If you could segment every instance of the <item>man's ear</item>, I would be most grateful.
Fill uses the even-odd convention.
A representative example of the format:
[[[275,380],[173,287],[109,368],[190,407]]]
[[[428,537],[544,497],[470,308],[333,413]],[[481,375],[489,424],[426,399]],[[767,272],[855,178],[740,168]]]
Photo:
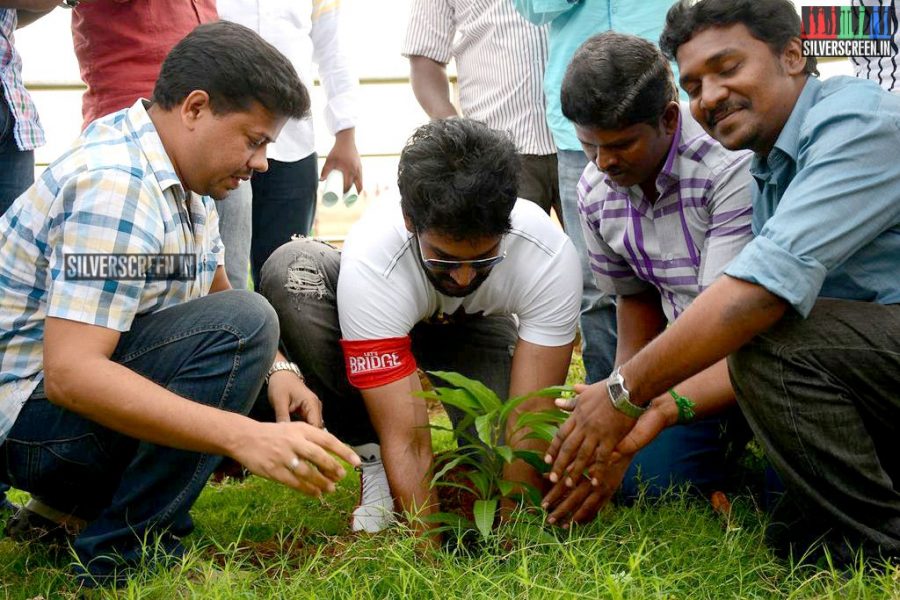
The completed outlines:
[[[795,37],[788,42],[781,54],[780,59],[782,65],[787,74],[792,76],[802,74],[806,66],[806,56],[803,55],[802,48],[802,42],[799,37]]]
[[[660,123],[663,131],[667,135],[673,135],[677,129],[680,112],[680,104],[676,101],[670,101],[664,110]]]
[[[193,130],[199,120],[206,114],[211,112],[211,110],[208,93],[202,90],[194,90],[181,102],[180,114],[182,121],[189,130]]]
[[[404,214],[404,220],[405,226],[408,232],[415,234],[416,230],[412,221],[409,216],[408,216]]]

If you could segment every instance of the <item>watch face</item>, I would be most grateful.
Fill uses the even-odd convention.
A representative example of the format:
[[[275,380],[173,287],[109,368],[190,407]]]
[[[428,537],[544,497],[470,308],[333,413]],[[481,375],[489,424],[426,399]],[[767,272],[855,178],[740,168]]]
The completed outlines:
[[[619,400],[624,393],[624,387],[618,383],[614,383],[609,385],[609,390],[613,400]]]

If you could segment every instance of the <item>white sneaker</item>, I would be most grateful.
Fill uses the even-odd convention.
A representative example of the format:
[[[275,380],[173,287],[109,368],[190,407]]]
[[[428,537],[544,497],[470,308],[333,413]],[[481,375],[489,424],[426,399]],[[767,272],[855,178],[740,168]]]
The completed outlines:
[[[381,458],[380,448],[378,444],[371,443],[353,447],[361,459],[360,475],[361,497],[359,503],[352,513],[351,526],[352,531],[374,533],[385,529],[396,521],[393,509],[393,500],[386,474]]]

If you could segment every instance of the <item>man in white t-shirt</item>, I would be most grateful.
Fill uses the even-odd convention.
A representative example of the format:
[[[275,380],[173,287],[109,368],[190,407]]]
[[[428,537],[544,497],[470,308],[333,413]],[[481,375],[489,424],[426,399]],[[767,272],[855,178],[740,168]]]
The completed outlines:
[[[416,367],[456,371],[482,381],[501,397],[523,394],[565,381],[579,312],[581,283],[578,258],[572,243],[537,205],[516,197],[517,149],[508,136],[471,119],[453,118],[427,123],[415,133],[401,154],[399,170],[400,203],[369,211],[350,232],[342,253],[323,243],[306,239],[291,242],[277,250],[263,268],[260,289],[279,314],[283,340],[290,357],[300,365],[310,389],[324,401],[324,419],[330,431],[351,443],[364,459],[362,504],[354,511],[353,530],[377,531],[391,523],[395,508],[422,515],[435,510],[427,475],[433,459],[425,400],[413,395],[421,389]],[[505,477],[540,486],[541,478],[524,463],[511,465]],[[549,408],[553,403],[536,397],[522,405],[521,411]]]

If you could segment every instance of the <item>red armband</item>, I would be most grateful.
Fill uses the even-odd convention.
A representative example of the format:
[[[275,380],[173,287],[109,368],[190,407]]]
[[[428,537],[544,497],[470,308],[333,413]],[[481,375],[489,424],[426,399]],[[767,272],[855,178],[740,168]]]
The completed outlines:
[[[345,361],[346,371],[350,384],[360,389],[368,389],[385,385],[409,376],[416,371],[417,365],[411,351],[411,337],[401,337],[376,340],[341,340]]]

